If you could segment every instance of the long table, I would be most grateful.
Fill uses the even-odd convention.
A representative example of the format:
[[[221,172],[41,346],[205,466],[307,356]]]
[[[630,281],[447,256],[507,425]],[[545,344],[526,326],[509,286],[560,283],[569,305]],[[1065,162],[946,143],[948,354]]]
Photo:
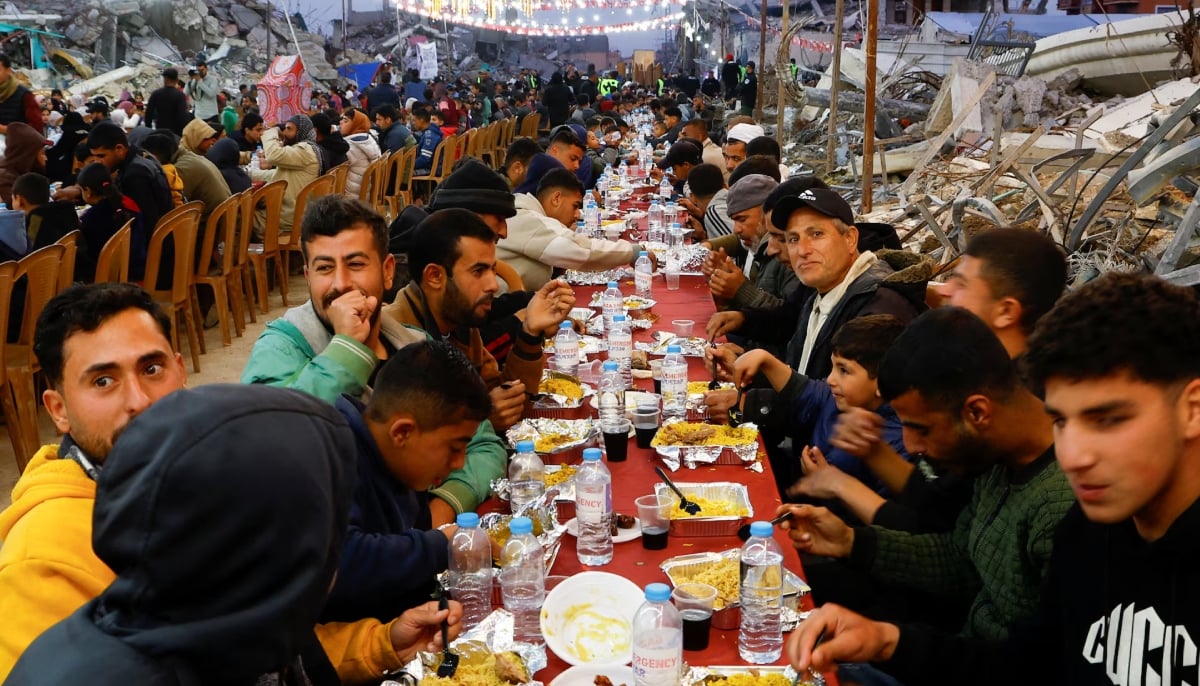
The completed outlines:
[[[658,566],[668,558],[684,554],[722,551],[741,547],[742,543],[736,536],[714,537],[671,537],[666,550],[646,551],[637,540],[615,545],[613,562],[603,567],[584,567],[577,558],[574,537],[566,535],[554,566],[548,573],[554,575],[569,575],[588,570],[610,572],[628,578],[639,586],[668,580]],[[702,336],[705,324],[716,310],[707,283],[702,277],[683,275],[679,290],[669,291],[661,277],[655,277],[652,297],[657,302],[651,312],[660,318],[650,330],[635,330],[634,341],[649,341],[654,330],[669,330],[673,319],[695,320],[695,335]],[[673,480],[684,482],[736,481],[747,485],[755,519],[770,520],[781,503],[769,463],[763,458],[763,473],[756,473],[742,466],[708,466],[690,470],[684,467],[672,476]],[[651,449],[639,449],[630,438],[628,461],[608,464],[613,476],[613,503],[615,511],[636,514],[635,497],[652,493],[658,479],[652,468],[662,463]],[[696,665],[745,665],[737,654],[737,630],[720,631],[713,628],[707,650],[683,654],[686,662]],[[803,571],[784,531],[776,528],[775,539],[784,551],[785,565],[803,577]],[[546,684],[569,665],[549,651],[549,666],[537,676]],[[702,358],[688,358],[690,380],[709,379]],[[599,287],[575,286],[577,306],[586,306]],[[644,390],[652,390],[651,379],[635,379],[635,385]],[[635,287],[631,279],[620,284],[623,293],[630,295]],[[811,608],[811,599],[806,595],[801,602],[807,608]]]

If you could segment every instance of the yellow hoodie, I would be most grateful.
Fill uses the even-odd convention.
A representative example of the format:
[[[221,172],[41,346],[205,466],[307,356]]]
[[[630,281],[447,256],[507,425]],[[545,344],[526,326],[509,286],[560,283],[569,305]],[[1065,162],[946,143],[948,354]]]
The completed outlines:
[[[0,684],[6,679],[20,656],[40,634],[101,593],[116,577],[92,552],[92,518],[96,486],[75,461],[57,458],[57,445],[45,445],[35,455],[14,487],[11,504],[0,515]],[[403,664],[390,643],[390,626],[373,619],[349,623],[334,623],[315,626],[316,634],[344,685],[376,681],[386,671],[398,670]]]

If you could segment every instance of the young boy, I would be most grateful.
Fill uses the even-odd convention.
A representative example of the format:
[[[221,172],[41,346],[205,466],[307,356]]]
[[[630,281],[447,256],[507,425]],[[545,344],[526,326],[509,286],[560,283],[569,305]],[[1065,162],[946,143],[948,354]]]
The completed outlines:
[[[847,661],[871,661],[906,683],[995,685],[1012,683],[1014,666],[1021,671],[1024,684],[1196,684],[1200,616],[1193,593],[1200,578],[1196,545],[1200,508],[1200,307],[1192,291],[1146,275],[1110,273],[1065,296],[1037,325],[1022,361],[1027,381],[1042,395],[1053,424],[1056,457],[1078,501],[1058,527],[1041,605],[1028,621],[1014,628],[1004,641],[979,641],[947,636],[923,627],[873,621],[835,605],[825,605],[808,618],[790,638],[789,659],[799,670]]]
[[[39,173],[27,173],[17,178],[12,189],[12,209],[25,212],[25,228],[28,239],[29,252],[51,245],[69,233],[80,228],[80,220],[73,203],[66,201],[51,201],[49,179]],[[95,263],[93,254],[81,240],[77,245],[75,279],[89,282],[93,279]]]
[[[170,132],[156,132],[146,136],[141,146],[161,164],[171,192],[173,207],[180,207],[184,202],[184,183],[176,167],[172,162],[178,150],[178,142]]]
[[[861,460],[831,445],[831,440],[839,414],[855,406],[877,413],[883,420],[883,440],[906,457],[900,422],[894,411],[880,398],[877,376],[884,354],[904,329],[903,323],[892,315],[870,315],[849,320],[833,336],[832,371],[826,381],[814,380],[797,372],[765,350],[752,350],[738,358],[733,371],[734,382],[741,386],[761,372],[778,394],[775,408],[787,407],[789,412],[789,430],[797,446],[802,445],[794,473],[782,475],[790,484],[788,495],[840,500],[860,521],[869,522],[883,500],[890,493]]]

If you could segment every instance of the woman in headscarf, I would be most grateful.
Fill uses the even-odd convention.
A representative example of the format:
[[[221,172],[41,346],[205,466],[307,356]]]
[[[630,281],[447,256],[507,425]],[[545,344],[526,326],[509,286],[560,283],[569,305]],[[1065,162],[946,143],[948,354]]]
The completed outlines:
[[[221,138],[206,152],[206,157],[216,166],[229,187],[231,193],[239,193],[250,188],[252,184],[250,177],[239,163],[240,152],[238,143],[230,138]]]
[[[342,136],[351,145],[347,154],[350,165],[345,191],[348,196],[357,197],[360,191],[367,168],[382,155],[378,144],[370,132],[371,126],[367,115],[357,109],[346,109],[340,118],[340,129]]]
[[[88,129],[81,115],[74,111],[70,111],[63,117],[62,126],[62,135],[47,154],[46,169],[46,174],[51,180],[65,184],[73,183],[74,176],[73,166],[76,147],[88,137]]]
[[[3,160],[0,164],[0,201],[10,206],[12,202],[12,187],[17,178],[23,174],[33,172],[42,173],[46,172],[47,155],[44,137],[34,128],[22,122],[13,122],[8,125],[6,145]]]

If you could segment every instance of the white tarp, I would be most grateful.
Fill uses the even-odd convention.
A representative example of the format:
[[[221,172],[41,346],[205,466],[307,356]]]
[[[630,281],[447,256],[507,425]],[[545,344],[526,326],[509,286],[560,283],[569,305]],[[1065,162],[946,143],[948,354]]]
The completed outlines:
[[[438,76],[438,65],[436,44],[430,40],[417,45],[419,52],[418,60],[419,66],[419,75],[422,80],[430,80]]]

